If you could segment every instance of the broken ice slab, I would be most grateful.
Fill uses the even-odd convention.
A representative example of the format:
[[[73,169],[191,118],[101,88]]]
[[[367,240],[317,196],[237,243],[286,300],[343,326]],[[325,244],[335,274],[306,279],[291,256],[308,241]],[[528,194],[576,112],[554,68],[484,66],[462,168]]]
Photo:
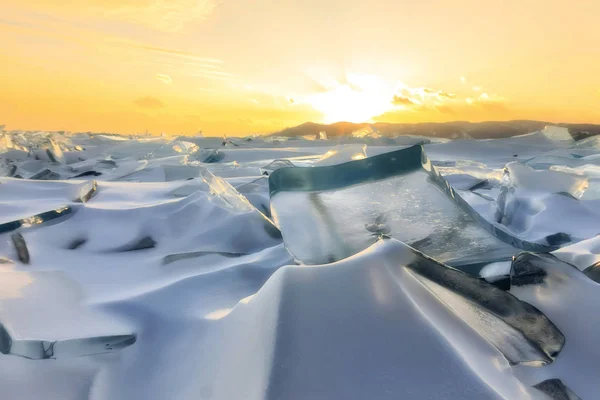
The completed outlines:
[[[205,163],[217,163],[221,161],[225,158],[225,154],[217,149],[200,149],[194,156],[195,160]]]
[[[265,232],[272,238],[277,239],[281,239],[281,233],[279,229],[271,219],[264,213],[259,210],[245,197],[241,194],[230,184],[225,179],[216,176],[207,169],[202,169],[201,174],[202,178],[209,188],[209,192],[213,199],[218,199],[219,204],[224,207],[239,213],[249,213],[253,214],[262,222]]]
[[[480,261],[495,260],[512,256],[517,251],[513,246],[528,248],[529,244],[519,240],[483,220],[454,190],[437,172],[427,159],[420,145],[338,165],[309,168],[287,168],[276,170],[269,178],[272,215],[283,236],[287,249],[299,260],[308,264],[325,263],[348,257],[370,246],[382,235],[390,236],[444,262],[469,257],[472,263],[474,257]]]
[[[595,399],[600,391],[600,383],[597,379],[597,366],[600,353],[597,343],[600,332],[600,324],[597,317],[597,305],[599,297],[598,283],[592,280],[576,267],[547,254],[522,253],[516,256],[512,268],[510,293],[544,313],[564,335],[568,344],[562,349],[556,363],[547,371],[551,374],[543,377],[561,379],[575,393],[583,399]],[[540,376],[532,371],[520,370],[521,374],[532,374],[526,379],[530,382],[539,382]]]
[[[81,173],[68,178],[66,179],[71,179],[84,178],[89,176],[98,177],[96,176],[101,176],[102,174],[103,173],[91,170],[89,171],[83,172]]]
[[[569,129],[564,127],[548,125],[541,130],[541,132],[544,136],[552,140],[557,141],[562,141],[570,143],[574,142],[572,135],[569,133]]]
[[[24,264],[29,264],[30,258],[29,251],[24,238],[20,233],[15,233],[11,235],[11,239],[17,253],[18,259]]]
[[[130,243],[124,244],[124,245],[111,251],[118,252],[124,252],[144,250],[151,249],[155,247],[157,243],[151,236],[144,236],[134,240]]]
[[[448,307],[490,343],[500,350],[511,363],[538,366],[550,363],[554,360],[564,345],[565,338],[555,325],[540,311],[510,294],[463,272],[446,266],[407,247],[412,253],[412,260],[405,264],[407,268],[417,273],[420,280]]]
[[[53,210],[40,213],[35,215],[4,223],[0,223],[0,234],[13,231],[22,227],[25,228],[36,226],[46,222],[55,220],[59,218],[67,216],[71,214],[74,210],[69,206],[65,205]]]
[[[233,209],[239,212],[249,212],[256,211],[256,208],[230,184],[222,178],[216,176],[207,169],[203,169],[200,174],[205,183],[209,186],[210,194],[220,199],[221,200],[221,204],[228,208]]]
[[[147,159],[156,159],[178,155],[194,155],[200,150],[198,146],[194,143],[182,140],[174,140],[161,145],[153,151],[149,152],[145,157]]]
[[[313,166],[329,166],[339,164],[350,161],[363,159],[367,157],[367,153],[366,152],[367,146],[363,144],[349,144],[345,145],[341,145],[335,146],[329,150],[322,156],[314,162]]]
[[[453,187],[458,190],[473,190],[480,189],[489,188],[497,182],[484,178],[479,178],[469,174],[452,174],[450,175],[444,175],[444,179]]]
[[[199,147],[195,144],[190,142],[179,140],[175,140],[167,144],[175,151],[175,152],[183,154],[192,154],[198,151]]]
[[[268,164],[261,167],[261,174],[266,171],[268,176],[272,171],[282,168],[292,167],[295,166],[290,160],[284,159],[277,159],[275,160],[274,160]]]
[[[94,180],[86,182],[79,187],[75,199],[72,201],[79,203],[84,203],[88,202],[91,198],[95,196],[97,192],[97,182]]]
[[[351,133],[351,137],[356,138],[367,138],[365,137],[374,138],[378,138],[381,136],[377,130],[374,126],[369,125],[369,126],[364,127],[354,131]]]
[[[94,158],[86,160],[77,162],[69,165],[69,169],[76,174],[80,174],[92,171],[96,172],[113,169],[117,167],[117,163],[113,160],[109,159],[102,159],[98,160]]]
[[[69,358],[94,355],[118,351],[131,345],[136,342],[136,334],[131,334],[103,336],[50,341],[48,340],[17,340],[13,339],[4,326],[0,322],[0,353],[7,355],[13,355],[34,360],[65,358]]]
[[[585,177],[554,171],[537,171],[519,163],[508,163],[500,184],[489,188],[485,186],[458,192],[457,200],[462,199],[473,208],[484,222],[521,240],[536,244],[547,248],[518,247],[528,250],[548,252],[564,245],[582,240],[598,234],[597,228],[600,218],[593,200],[583,200],[589,190],[589,180]]]
[[[577,198],[581,198],[588,186],[588,181],[585,177],[569,174],[563,172],[547,170],[538,171],[526,165],[516,162],[511,162],[506,165],[505,170],[506,178],[508,185],[527,189],[533,192],[552,193],[567,193]]]
[[[56,180],[60,179],[60,175],[48,169],[45,169],[29,177],[29,179],[34,180]]]
[[[600,283],[600,262],[597,263],[587,268],[583,271],[585,275],[596,282]]]
[[[580,270],[583,274],[593,281],[600,283],[600,263],[593,264],[586,268],[581,269],[558,258],[554,255],[549,253],[536,253],[524,252],[515,256],[512,263],[510,277],[511,281],[511,285],[518,286],[538,284],[542,284],[547,275],[546,268],[552,265],[562,268],[572,268]]]
[[[574,393],[559,379],[548,379],[533,386],[537,389],[548,396],[551,400],[581,400],[581,398]]]
[[[207,251],[194,251],[196,252],[177,253],[168,255],[163,258],[163,266],[177,261],[202,257],[208,255],[218,255],[229,258],[234,258],[243,256],[248,253],[233,253],[229,252]]]
[[[51,139],[49,139],[48,142],[48,148],[45,150],[51,162],[56,163],[65,164],[66,162],[64,154],[61,148]]]
[[[13,164],[9,161],[7,159],[3,158],[4,159],[0,159],[0,177],[10,177],[14,176],[17,170],[17,166]]]

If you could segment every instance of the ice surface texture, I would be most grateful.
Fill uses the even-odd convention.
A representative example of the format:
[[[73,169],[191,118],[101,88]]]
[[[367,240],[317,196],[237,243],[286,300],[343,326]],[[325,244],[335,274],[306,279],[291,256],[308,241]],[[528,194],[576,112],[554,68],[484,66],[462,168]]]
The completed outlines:
[[[0,236],[0,398],[8,400],[69,399],[113,400],[216,399],[476,399],[593,399],[599,394],[596,307],[600,245],[595,215],[598,206],[597,168],[600,149],[592,139],[575,143],[560,130],[550,130],[503,140],[442,141],[416,137],[387,138],[368,132],[361,138],[283,138],[135,137],[89,134],[2,132],[0,136],[0,224],[6,228]],[[296,265],[286,247],[300,260],[304,250],[317,265]],[[268,183],[288,174],[291,179],[280,179],[281,191],[270,192]],[[507,218],[507,225],[494,219],[499,208]],[[424,150],[405,147],[424,143]]]

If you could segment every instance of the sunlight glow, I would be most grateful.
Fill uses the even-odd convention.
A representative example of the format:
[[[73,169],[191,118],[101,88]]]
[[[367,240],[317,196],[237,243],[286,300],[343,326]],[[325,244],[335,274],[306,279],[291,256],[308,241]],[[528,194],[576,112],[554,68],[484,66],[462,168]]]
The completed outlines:
[[[324,115],[324,123],[330,123],[343,121],[356,123],[369,122],[374,118],[394,108],[391,100],[394,95],[394,86],[386,83],[376,76],[366,75],[349,74],[345,83],[334,82],[327,91],[309,95],[305,101]]]

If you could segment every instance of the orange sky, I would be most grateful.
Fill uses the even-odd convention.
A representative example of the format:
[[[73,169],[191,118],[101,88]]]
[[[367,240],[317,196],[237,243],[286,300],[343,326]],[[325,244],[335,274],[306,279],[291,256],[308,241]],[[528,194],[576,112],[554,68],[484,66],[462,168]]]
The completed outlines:
[[[423,121],[537,119],[558,122],[600,122],[600,30],[597,25],[600,3],[596,0],[580,0],[568,3],[561,0],[508,0],[501,2],[475,0],[365,1],[354,0],[252,1],[228,0],[52,0],[0,0],[0,122],[9,128],[82,131],[194,133],[201,130],[210,135],[264,133],[305,122],[366,121],[413,122]]]

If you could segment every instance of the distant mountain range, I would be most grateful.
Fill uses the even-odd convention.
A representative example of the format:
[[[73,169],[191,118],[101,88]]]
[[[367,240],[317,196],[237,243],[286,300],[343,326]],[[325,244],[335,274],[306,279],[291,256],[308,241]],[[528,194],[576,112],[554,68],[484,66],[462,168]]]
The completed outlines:
[[[384,136],[412,135],[456,139],[470,139],[503,138],[537,131],[542,129],[547,125],[559,126],[568,128],[571,135],[577,140],[600,134],[600,125],[594,124],[553,123],[540,121],[520,120],[513,121],[493,121],[473,123],[465,121],[460,121],[440,123],[388,123],[380,122],[371,124],[367,123],[358,123],[341,122],[330,124],[321,124],[309,122],[271,134],[271,136],[282,136],[291,137],[311,135],[317,135],[324,130],[329,138],[349,135],[362,128],[371,127]]]

